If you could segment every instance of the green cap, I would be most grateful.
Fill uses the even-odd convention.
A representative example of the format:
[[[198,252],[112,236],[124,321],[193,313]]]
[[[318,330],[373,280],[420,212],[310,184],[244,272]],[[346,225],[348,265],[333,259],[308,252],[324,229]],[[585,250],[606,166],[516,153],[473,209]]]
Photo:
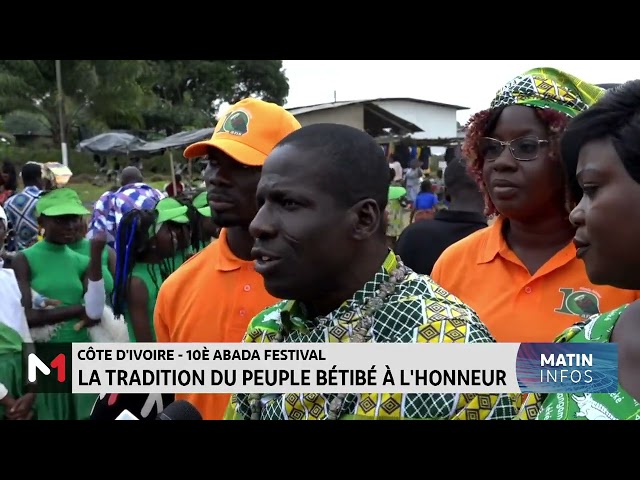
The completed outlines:
[[[75,190],[68,188],[58,188],[42,194],[36,204],[36,212],[38,216],[42,215],[49,216],[76,215],[87,215],[91,213],[84,207],[81,200]]]
[[[396,200],[406,195],[406,190],[404,187],[396,186],[391,186],[389,189],[388,196],[388,200]]]
[[[189,219],[187,215],[188,207],[182,204],[173,198],[168,197],[161,200],[157,203],[155,209],[158,213],[158,217],[156,223],[159,225],[167,221],[185,224],[185,223],[189,223]]]
[[[192,204],[197,210],[200,214],[206,217],[211,217],[212,215],[210,207],[208,201],[207,196],[207,192],[205,191],[199,194],[193,199]]]

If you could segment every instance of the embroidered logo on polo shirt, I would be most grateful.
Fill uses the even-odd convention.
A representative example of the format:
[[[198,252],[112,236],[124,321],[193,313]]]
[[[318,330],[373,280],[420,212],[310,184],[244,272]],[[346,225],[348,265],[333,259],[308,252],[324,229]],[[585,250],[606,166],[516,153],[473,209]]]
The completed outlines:
[[[571,288],[560,288],[559,291],[563,296],[561,306],[553,311],[559,313],[578,316],[582,318],[588,318],[593,315],[601,313],[600,310],[599,298],[596,293],[583,289],[575,290]]]

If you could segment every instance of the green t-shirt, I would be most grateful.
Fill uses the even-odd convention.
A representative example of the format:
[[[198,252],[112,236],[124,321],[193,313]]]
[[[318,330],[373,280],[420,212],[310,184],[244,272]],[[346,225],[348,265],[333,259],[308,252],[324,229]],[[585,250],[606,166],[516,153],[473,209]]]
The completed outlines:
[[[614,393],[556,394],[550,394],[545,398],[536,418],[538,420],[640,420],[640,404],[618,384],[618,391]],[[621,314],[629,305],[625,305],[614,310],[595,316],[568,329],[557,338],[556,342],[586,343],[591,342],[609,343],[612,332]]]
[[[62,306],[82,305],[84,301],[84,286],[83,281],[89,262],[89,258],[74,251],[65,245],[54,244],[45,240],[37,243],[22,251],[26,258],[30,269],[30,287],[41,295],[51,299],[59,300]],[[57,324],[55,333],[49,341],[54,342],[88,342],[90,339],[86,327],[76,331],[73,326],[81,319],[77,318]]]
[[[153,341],[156,341],[155,329],[153,320],[154,310],[159,289],[163,281],[158,264],[140,263],[136,263],[133,268],[132,273],[132,277],[137,277],[143,282],[147,289],[148,295],[147,311],[150,323]],[[124,317],[128,327],[130,342],[137,342],[135,336],[128,307],[125,306]]]
[[[105,248],[102,255],[102,273],[108,304],[110,301],[114,286],[114,279],[109,269],[109,259],[108,250]],[[72,250],[85,256],[90,258],[91,249],[90,240],[84,238],[79,241],[68,245]]]

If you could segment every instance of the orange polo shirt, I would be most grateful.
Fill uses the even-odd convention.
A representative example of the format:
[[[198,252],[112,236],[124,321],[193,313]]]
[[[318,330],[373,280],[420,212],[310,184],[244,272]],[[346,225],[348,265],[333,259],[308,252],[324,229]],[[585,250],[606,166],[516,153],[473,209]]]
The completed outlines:
[[[163,283],[158,295],[154,313],[155,330],[158,342],[241,342],[251,319],[265,308],[279,301],[266,292],[262,277],[255,271],[253,261],[240,260],[229,249],[226,238],[226,230],[223,229],[218,239],[187,261]],[[197,408],[205,420],[222,419],[231,396],[227,394],[178,394],[175,398],[187,400]]]
[[[576,249],[572,242],[558,252],[532,276],[508,246],[501,232],[503,220],[499,218],[494,224],[470,235],[446,249],[434,266],[431,277],[440,285],[475,310],[498,342],[552,342],[563,330],[593,314],[608,311],[639,298],[639,292],[592,284],[588,279],[583,261],[575,257]]]

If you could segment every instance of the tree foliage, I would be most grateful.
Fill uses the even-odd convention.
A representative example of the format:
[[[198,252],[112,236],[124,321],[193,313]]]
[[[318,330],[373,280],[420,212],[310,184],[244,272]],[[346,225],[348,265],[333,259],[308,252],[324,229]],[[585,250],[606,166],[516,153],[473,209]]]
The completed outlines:
[[[288,81],[279,60],[61,60],[63,118],[65,138],[70,139],[99,133],[108,130],[144,131],[169,135],[185,129],[213,126],[218,108],[225,102],[232,103],[251,95],[283,106],[289,91]],[[0,115],[14,119],[14,126],[36,121],[58,141],[61,133],[55,60],[0,60]]]

